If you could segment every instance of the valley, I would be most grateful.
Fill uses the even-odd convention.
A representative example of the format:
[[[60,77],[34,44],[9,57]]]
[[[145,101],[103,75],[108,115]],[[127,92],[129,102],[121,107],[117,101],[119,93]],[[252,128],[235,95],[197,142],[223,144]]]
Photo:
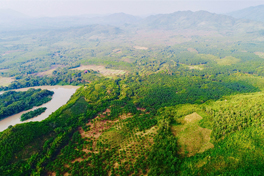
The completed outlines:
[[[79,17],[32,20],[28,26],[21,25],[21,31],[13,31],[0,28],[0,97],[7,92],[17,92],[40,88],[42,91],[46,89],[54,92],[50,101],[4,118],[0,122],[0,174],[5,175],[33,175],[111,176],[202,175],[264,175],[264,168],[264,112],[264,61],[264,39],[263,35],[264,23],[254,20],[246,20],[225,15],[212,13],[205,11],[180,11],[176,13],[152,15],[145,18],[136,17],[122,13],[93,18]],[[41,107],[46,107],[42,114],[21,122],[20,118],[22,114]],[[3,109],[8,107],[10,103],[19,98],[15,96],[2,101]],[[28,101],[34,96],[30,94]]]

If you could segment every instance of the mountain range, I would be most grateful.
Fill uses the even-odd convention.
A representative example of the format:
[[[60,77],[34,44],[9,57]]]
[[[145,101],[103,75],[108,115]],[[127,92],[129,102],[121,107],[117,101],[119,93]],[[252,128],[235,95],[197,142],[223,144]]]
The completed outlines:
[[[249,8],[239,11],[230,13],[227,15],[211,13],[206,11],[199,11],[195,12],[189,11],[179,11],[174,13],[154,15],[144,18],[142,18],[123,13],[118,13],[105,16],[90,17],[86,16],[68,17],[58,17],[52,18],[48,17],[40,18],[30,18],[18,12],[10,10],[0,10],[0,32],[7,31],[36,30],[47,30],[60,29],[84,27],[91,25],[101,25],[117,27],[132,31],[143,30],[163,30],[184,31],[188,30],[197,31],[213,31],[223,35],[229,35],[245,33],[263,33],[264,27],[264,23],[260,22],[264,18],[264,13],[262,13],[264,6],[258,6]]]

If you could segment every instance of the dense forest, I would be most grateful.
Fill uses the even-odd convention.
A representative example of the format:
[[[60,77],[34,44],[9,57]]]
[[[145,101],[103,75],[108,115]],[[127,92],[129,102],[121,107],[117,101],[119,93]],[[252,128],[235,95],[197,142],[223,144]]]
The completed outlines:
[[[45,107],[41,107],[43,108],[39,108],[32,111],[30,111],[21,115],[21,121],[24,121],[35,117],[41,114],[46,111],[47,108]]]

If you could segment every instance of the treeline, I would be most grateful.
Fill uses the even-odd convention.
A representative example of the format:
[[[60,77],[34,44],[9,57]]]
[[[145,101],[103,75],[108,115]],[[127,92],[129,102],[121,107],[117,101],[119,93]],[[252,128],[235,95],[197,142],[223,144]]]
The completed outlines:
[[[55,85],[60,84],[65,85],[76,85],[85,84],[85,83],[99,79],[99,77],[95,74],[98,73],[92,70],[87,70],[87,72],[84,71],[70,70],[66,68],[62,68],[64,69],[60,69],[53,71],[52,76],[40,76],[30,75],[25,77],[23,76],[17,76],[15,81],[14,81],[9,85],[5,87],[1,86],[0,87],[0,91],[4,91],[8,90],[17,89],[21,88],[38,86],[49,85]]]
[[[23,111],[26,110],[33,108],[35,106],[39,106],[51,100],[51,96],[55,93],[53,92],[48,90],[34,89],[29,89],[29,90],[22,92],[17,92],[13,91],[5,92],[4,94],[0,95],[0,119],[1,119]]]
[[[39,108],[35,110],[31,111],[28,112],[21,115],[21,121],[24,121],[35,117],[41,114],[46,111],[47,108],[45,107],[41,107],[43,108]]]

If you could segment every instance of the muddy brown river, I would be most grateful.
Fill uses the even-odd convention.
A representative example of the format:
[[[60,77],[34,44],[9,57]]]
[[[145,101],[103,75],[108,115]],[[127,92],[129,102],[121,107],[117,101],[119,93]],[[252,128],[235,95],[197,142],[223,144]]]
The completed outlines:
[[[32,121],[41,121],[47,118],[51,113],[55,111],[63,105],[67,103],[67,102],[70,98],[75,92],[79,87],[77,86],[38,86],[36,87],[31,87],[37,89],[37,88],[46,89],[53,91],[54,91],[54,93],[52,97],[52,100],[38,107],[35,107],[31,109],[8,117],[2,120],[0,120],[0,131],[2,131],[8,128],[8,126],[13,125],[13,126],[20,123],[24,123]],[[26,112],[39,108],[40,107],[45,107],[47,108],[45,112],[38,116],[34,118],[21,122],[20,119],[21,115]],[[29,89],[30,88],[23,88],[21,89],[17,89],[13,91],[25,91]],[[4,92],[0,92],[1,95]]]

